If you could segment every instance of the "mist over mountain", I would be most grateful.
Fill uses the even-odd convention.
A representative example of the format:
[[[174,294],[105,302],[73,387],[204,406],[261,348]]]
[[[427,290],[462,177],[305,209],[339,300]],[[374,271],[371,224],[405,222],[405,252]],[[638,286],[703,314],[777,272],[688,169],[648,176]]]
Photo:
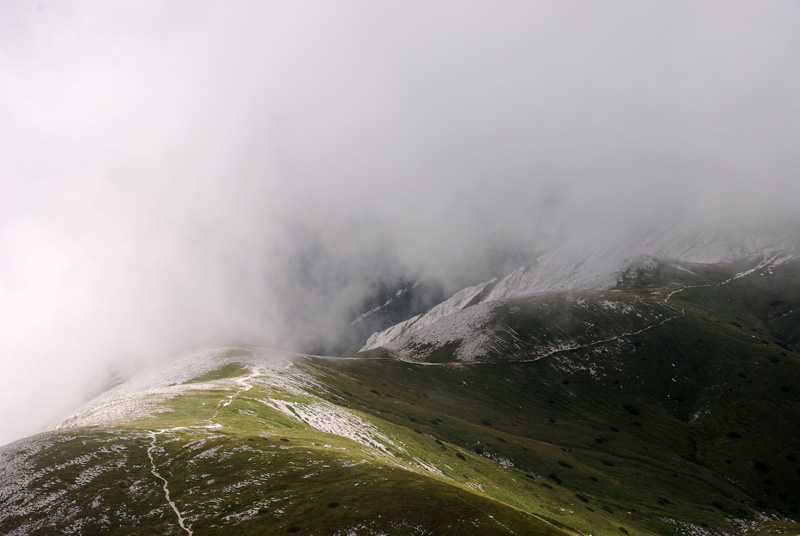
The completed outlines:
[[[538,535],[597,534],[764,536],[797,533],[800,492],[797,421],[800,416],[800,256],[796,234],[741,236],[736,228],[700,234],[695,227],[645,237],[650,250],[608,272],[609,262],[588,263],[581,260],[613,261],[617,255],[565,246],[540,256],[535,265],[461,290],[437,305],[370,338],[364,351],[348,357],[313,356],[260,348],[221,348],[197,353],[141,370],[72,412],[52,429],[0,447],[0,531],[10,534],[90,533],[241,534],[385,535],[390,534]],[[397,308],[419,282],[390,295],[360,318]],[[614,287],[603,284],[614,274]]]
[[[744,2],[579,4],[448,2],[385,6],[361,1],[329,6],[318,2],[217,4],[200,2],[74,2],[4,4],[0,26],[6,44],[0,52],[0,294],[0,444],[40,430],[99,389],[111,374],[209,346],[250,345],[312,351],[348,346],[340,339],[357,316],[377,306],[376,297],[424,280],[439,299],[492,277],[501,277],[572,240],[613,245],[632,229],[658,229],[674,221],[760,220],[793,214],[800,199],[798,143],[800,139],[800,77],[793,67],[800,45],[795,23],[800,9],[793,1],[756,6]],[[437,300],[422,299],[404,311],[415,314]]]

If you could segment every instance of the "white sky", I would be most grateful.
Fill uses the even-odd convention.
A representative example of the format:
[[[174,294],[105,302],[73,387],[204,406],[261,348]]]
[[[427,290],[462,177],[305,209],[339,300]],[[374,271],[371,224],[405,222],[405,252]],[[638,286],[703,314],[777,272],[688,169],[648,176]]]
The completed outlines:
[[[152,361],[200,347],[243,343],[295,347],[331,328],[382,274],[424,274],[454,279],[484,258],[490,245],[533,249],[585,228],[619,228],[675,214],[794,211],[800,200],[800,31],[800,4],[792,1],[530,1],[292,2],[100,1],[6,2],[0,9],[0,444],[37,431],[78,404],[110,372],[129,362]]]

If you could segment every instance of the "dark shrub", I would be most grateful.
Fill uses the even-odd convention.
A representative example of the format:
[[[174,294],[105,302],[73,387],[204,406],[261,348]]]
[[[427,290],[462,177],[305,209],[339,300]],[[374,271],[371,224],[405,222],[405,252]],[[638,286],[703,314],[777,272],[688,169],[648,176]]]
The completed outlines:
[[[765,463],[760,461],[753,461],[753,466],[757,471],[761,472],[765,472],[769,471],[770,467]]]
[[[631,404],[626,403],[621,406],[632,415],[639,415],[640,413],[638,409],[639,408],[637,408]]]

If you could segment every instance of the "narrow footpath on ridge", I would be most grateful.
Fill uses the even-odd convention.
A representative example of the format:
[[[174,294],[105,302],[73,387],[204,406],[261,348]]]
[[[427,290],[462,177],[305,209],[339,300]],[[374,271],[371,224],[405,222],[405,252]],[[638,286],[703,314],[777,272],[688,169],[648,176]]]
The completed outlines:
[[[151,464],[151,473],[157,478],[162,481],[162,485],[166,500],[169,505],[177,517],[180,528],[190,536],[194,535],[193,534],[192,530],[185,525],[185,520],[175,504],[171,499],[167,480],[158,471],[152,453],[156,446],[156,438],[158,433],[163,433],[164,429],[159,431],[150,431],[151,443],[147,450],[147,454]]]
[[[186,525],[186,521],[174,502],[171,498],[169,488],[169,483],[167,479],[159,473],[154,459],[153,452],[156,448],[157,435],[188,429],[185,427],[176,427],[148,432],[151,438],[150,446],[147,449],[147,454],[150,461],[151,467],[150,471],[156,478],[162,482],[162,488],[167,502],[177,518],[180,527],[188,536],[193,536],[193,531]],[[208,427],[214,428],[222,426],[213,422],[221,409],[230,405],[236,397],[251,389],[253,386],[249,381],[261,374],[260,369],[253,369],[248,376],[235,379],[235,382],[242,387],[233,394],[225,397],[220,401],[215,409],[207,420],[210,423]]]
[[[214,420],[221,409],[230,405],[237,396],[251,389],[253,385],[247,382],[262,374],[259,369],[253,369],[249,375],[245,377],[241,377],[234,380],[243,387],[232,395],[229,395],[222,399],[207,420],[210,422]]]

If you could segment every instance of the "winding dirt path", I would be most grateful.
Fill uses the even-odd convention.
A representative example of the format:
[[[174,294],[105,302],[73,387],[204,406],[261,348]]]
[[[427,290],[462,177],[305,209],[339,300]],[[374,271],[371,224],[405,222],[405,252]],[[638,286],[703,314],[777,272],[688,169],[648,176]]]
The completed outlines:
[[[151,464],[151,473],[157,478],[162,481],[162,486],[166,500],[173,511],[176,515],[181,529],[186,532],[189,536],[193,536],[192,530],[186,526],[185,521],[182,515],[175,504],[171,499],[169,489],[169,483],[158,471],[152,453],[156,446],[157,433],[162,433],[165,431],[161,430],[159,431],[150,431],[151,443],[147,450],[147,454]]]
[[[250,375],[238,378],[234,381],[243,387],[232,395],[227,396],[222,399],[207,420],[210,422],[214,420],[221,409],[231,404],[234,399],[242,393],[249,390],[254,386],[247,382],[260,375],[261,373],[260,369],[253,369]]]
[[[162,482],[162,488],[167,502],[177,518],[179,526],[188,536],[193,536],[193,531],[186,525],[186,521],[174,502],[171,499],[168,480],[159,473],[154,459],[153,452],[156,447],[157,435],[183,429],[183,427],[158,430],[148,432],[151,438],[151,442],[147,450],[147,455],[150,461],[151,467],[150,471],[156,478]],[[233,394],[225,397],[220,401],[208,420],[212,427],[218,427],[213,422],[221,408],[226,407],[231,404],[234,399],[241,394],[251,389],[253,386],[249,381],[262,373],[259,369],[253,369],[248,376],[235,379],[235,381],[242,387]]]

